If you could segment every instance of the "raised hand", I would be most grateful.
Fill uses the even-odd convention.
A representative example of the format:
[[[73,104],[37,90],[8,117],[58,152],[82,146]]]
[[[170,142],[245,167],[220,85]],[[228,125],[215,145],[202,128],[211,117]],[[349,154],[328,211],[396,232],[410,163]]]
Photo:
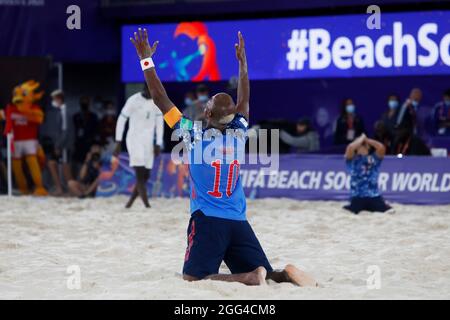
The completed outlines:
[[[141,60],[146,58],[150,58],[155,52],[159,41],[155,41],[151,47],[149,44],[147,31],[144,27],[144,29],[138,28],[138,32],[134,32],[134,38],[130,37],[131,42],[132,42],[135,47],[137,54]]]
[[[237,60],[241,63],[245,64],[246,62],[245,44],[244,39],[241,32],[239,30],[238,35],[239,43],[237,43],[235,44],[236,56]]]

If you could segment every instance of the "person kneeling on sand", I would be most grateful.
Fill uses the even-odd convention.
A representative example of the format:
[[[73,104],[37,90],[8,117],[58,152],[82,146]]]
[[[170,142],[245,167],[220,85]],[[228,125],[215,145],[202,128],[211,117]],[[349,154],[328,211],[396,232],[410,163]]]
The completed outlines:
[[[393,208],[386,204],[379,191],[378,184],[379,168],[385,154],[385,148],[383,144],[375,140],[369,138],[363,134],[347,146],[345,154],[347,168],[351,177],[350,184],[351,197],[349,205],[343,207],[357,215],[360,211],[381,212],[385,212]]]
[[[88,153],[84,162],[81,168],[78,180],[68,180],[68,187],[71,194],[79,198],[96,197],[95,196],[100,179],[101,157],[100,149],[98,145],[94,145]]]

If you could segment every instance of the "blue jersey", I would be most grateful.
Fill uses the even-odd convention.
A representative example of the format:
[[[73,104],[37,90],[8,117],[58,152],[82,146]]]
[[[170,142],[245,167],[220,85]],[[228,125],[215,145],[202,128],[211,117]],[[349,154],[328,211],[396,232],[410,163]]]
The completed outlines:
[[[346,161],[348,170],[350,175],[350,185],[351,197],[376,197],[380,196],[378,185],[379,168],[382,160],[374,153],[365,156],[359,155],[354,156],[351,160]]]
[[[182,138],[189,158],[190,188],[190,208],[191,214],[200,209],[206,216],[210,216],[233,220],[246,220],[246,201],[240,177],[240,166],[245,156],[245,145],[248,126],[247,120],[241,114],[236,114],[223,133],[216,129],[202,130],[200,122],[193,122],[183,117],[176,125],[178,136]]]

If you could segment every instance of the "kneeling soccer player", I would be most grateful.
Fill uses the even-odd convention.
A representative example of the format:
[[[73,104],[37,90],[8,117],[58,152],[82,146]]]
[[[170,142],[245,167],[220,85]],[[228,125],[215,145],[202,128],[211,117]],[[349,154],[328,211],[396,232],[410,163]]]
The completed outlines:
[[[348,170],[351,177],[350,183],[351,193],[350,205],[343,207],[357,215],[360,211],[385,212],[393,209],[386,204],[379,191],[378,186],[379,167],[385,154],[385,148],[383,144],[375,140],[367,138],[364,133],[361,136],[347,146],[345,156]],[[376,151],[370,152],[371,147]]]
[[[239,78],[237,104],[235,105],[231,96],[225,93],[218,93],[209,100],[205,108],[206,131],[200,125],[184,118],[168,97],[158,77],[151,57],[155,53],[158,41],[150,47],[146,30],[139,29],[131,40],[137,51],[148,87],[156,104],[163,112],[166,123],[171,127],[177,129],[189,154],[190,166],[189,164],[191,195],[191,217],[188,229],[188,243],[183,271],[183,279],[191,281],[205,279],[238,282],[249,285],[263,285],[266,279],[271,279],[277,282],[290,282],[302,286],[317,286],[316,281],[293,265],[287,265],[283,271],[274,271],[271,266],[252,229],[246,219],[246,202],[239,174],[239,151],[244,153],[245,133],[248,127],[249,107],[249,84],[244,43],[241,33],[238,34],[239,44],[235,45],[236,55],[239,65]],[[226,263],[232,274],[217,274],[222,260]],[[204,161],[204,155],[210,149],[212,161]],[[200,162],[194,160],[196,154],[202,155]],[[222,161],[225,155],[228,161]],[[207,138],[214,135],[215,139]]]

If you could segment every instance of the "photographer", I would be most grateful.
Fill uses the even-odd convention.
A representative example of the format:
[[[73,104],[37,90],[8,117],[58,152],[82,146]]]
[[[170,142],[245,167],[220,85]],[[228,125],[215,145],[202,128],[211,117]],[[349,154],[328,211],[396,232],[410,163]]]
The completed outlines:
[[[101,148],[97,145],[93,145],[90,150],[87,154],[84,162],[81,168],[78,180],[69,180],[68,185],[71,194],[80,198],[91,197],[95,197],[96,191],[99,183],[99,179],[101,166]]]

